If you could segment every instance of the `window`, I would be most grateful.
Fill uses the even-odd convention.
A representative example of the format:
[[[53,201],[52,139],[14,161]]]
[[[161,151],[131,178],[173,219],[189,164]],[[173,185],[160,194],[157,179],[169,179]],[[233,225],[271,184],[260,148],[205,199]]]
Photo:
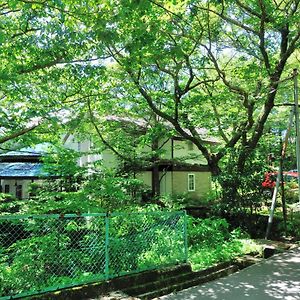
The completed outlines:
[[[16,188],[16,198],[18,199],[22,199],[22,185],[17,185]]]
[[[188,191],[195,191],[195,174],[188,174]]]
[[[10,193],[10,187],[7,183],[4,187],[4,193],[8,193],[6,194]]]

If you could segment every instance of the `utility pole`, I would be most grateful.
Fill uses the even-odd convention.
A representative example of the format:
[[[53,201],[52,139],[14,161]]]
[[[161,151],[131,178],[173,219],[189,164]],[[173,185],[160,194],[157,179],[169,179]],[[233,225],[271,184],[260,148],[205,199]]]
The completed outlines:
[[[300,142],[299,119],[299,109],[298,88],[298,84],[297,80],[298,74],[298,70],[295,68],[292,76],[284,80],[285,81],[293,78],[294,82],[294,104],[287,104],[295,107],[291,111],[291,113],[287,130],[285,134],[284,142],[282,146],[281,153],[280,163],[276,180],[276,184],[273,193],[272,198],[272,202],[269,215],[267,228],[266,232],[265,239],[268,239],[273,221],[274,213],[276,204],[276,200],[279,188],[280,182],[280,178],[283,184],[283,173],[282,175],[283,160],[285,156],[288,143],[288,140],[291,128],[292,127],[293,115],[295,116],[296,134],[296,151],[298,178],[298,193],[299,205],[300,203]],[[286,210],[284,202],[283,205],[283,213],[285,221],[285,228],[286,226]]]
[[[299,204],[300,202],[300,145],[299,118],[299,110],[298,91],[298,84],[297,80],[298,74],[298,70],[296,69],[293,70],[294,88],[294,104],[295,114],[296,134],[296,155],[297,161],[298,181],[298,194]]]
[[[272,198],[272,202],[270,210],[265,238],[266,239],[268,239],[273,221],[276,204],[276,201],[279,189],[280,181],[283,177],[282,170],[283,161],[285,157],[288,144],[288,142],[293,121],[294,113],[294,109],[292,109],[290,114],[288,126],[284,137],[284,143],[281,142],[280,164],[278,170],[276,181],[276,184],[273,193]],[[283,208],[283,212],[285,223],[286,223],[286,214],[285,208]],[[282,141],[282,136],[281,139]]]

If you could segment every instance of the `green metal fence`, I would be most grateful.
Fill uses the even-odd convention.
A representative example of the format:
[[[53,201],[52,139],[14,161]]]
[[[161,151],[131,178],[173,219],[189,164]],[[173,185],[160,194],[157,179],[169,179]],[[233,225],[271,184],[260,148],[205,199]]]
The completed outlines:
[[[174,264],[187,261],[187,237],[186,228],[187,224],[185,212],[155,212],[151,213],[133,213],[91,214],[73,215],[11,216],[0,217],[0,299],[9,299],[21,297],[97,281],[105,280],[124,275]]]

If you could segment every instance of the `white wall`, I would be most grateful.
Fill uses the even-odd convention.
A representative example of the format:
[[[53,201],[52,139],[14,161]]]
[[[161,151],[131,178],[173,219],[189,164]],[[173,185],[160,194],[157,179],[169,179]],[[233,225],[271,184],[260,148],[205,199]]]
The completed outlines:
[[[29,186],[32,182],[33,181],[30,179],[2,179],[1,182],[2,190],[3,194],[5,190],[5,185],[9,185],[9,194],[14,195],[12,196],[16,197],[16,186],[18,185],[22,185],[22,197],[23,199],[27,199],[29,197],[28,190]],[[35,182],[40,182],[43,180],[39,180],[33,180]]]
[[[74,151],[82,152],[82,156],[78,159],[78,164],[79,166],[83,166],[87,164],[101,159],[103,155],[97,154],[91,154],[92,146],[92,141],[90,140],[79,141],[72,135],[70,135],[66,141],[64,145],[67,149],[76,150]]]

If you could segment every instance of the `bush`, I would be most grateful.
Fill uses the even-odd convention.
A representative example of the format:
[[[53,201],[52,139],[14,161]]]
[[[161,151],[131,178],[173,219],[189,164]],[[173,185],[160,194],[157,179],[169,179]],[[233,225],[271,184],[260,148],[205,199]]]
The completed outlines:
[[[201,269],[212,265],[221,261],[227,261],[242,253],[242,243],[240,242],[241,232],[237,229],[231,232],[229,230],[229,225],[225,219],[202,219],[200,220],[189,218],[189,231],[188,229],[190,245],[189,250],[190,256],[189,256],[193,269]]]
[[[92,201],[98,201],[102,204],[100,205],[107,210],[115,210],[119,208],[124,207],[124,205],[135,204],[140,203],[142,193],[144,189],[143,183],[139,180],[134,178],[124,176],[117,176],[116,174],[107,172],[108,173],[101,173],[93,176],[93,177],[86,181],[82,189],[83,194],[85,194],[88,199]]]
[[[235,159],[237,154],[233,149],[227,159],[226,167],[222,173],[216,178],[222,189],[222,200],[218,208],[218,212],[228,214],[246,212],[252,214],[257,213],[257,211],[261,209],[265,199],[264,199],[261,188],[264,177],[264,173],[268,170],[264,160],[261,159],[261,153],[257,151],[252,152],[247,159],[243,168],[240,170],[237,165]]]
[[[200,245],[201,246],[204,244],[208,246],[213,246],[224,241],[230,239],[229,225],[225,219],[215,219],[211,218],[207,219],[199,219],[189,218],[189,230],[188,228],[189,236],[189,240],[192,246]]]
[[[16,200],[16,198],[10,194],[2,193],[0,193],[0,203],[6,202],[10,202]]]
[[[21,206],[23,202],[22,200],[17,199],[13,196],[9,194],[1,193],[0,194],[0,215],[5,214],[13,214],[19,211]]]
[[[298,185],[296,181],[285,182],[285,192],[286,202],[290,204],[297,203],[299,201],[298,192]]]
[[[29,197],[32,198],[37,196],[43,189],[43,183],[39,182],[33,182],[29,184],[28,189]]]
[[[159,201],[162,206],[167,208],[170,209],[178,210],[182,209],[187,206],[187,203],[189,200],[187,193],[183,193],[181,194],[173,194],[161,195]]]

